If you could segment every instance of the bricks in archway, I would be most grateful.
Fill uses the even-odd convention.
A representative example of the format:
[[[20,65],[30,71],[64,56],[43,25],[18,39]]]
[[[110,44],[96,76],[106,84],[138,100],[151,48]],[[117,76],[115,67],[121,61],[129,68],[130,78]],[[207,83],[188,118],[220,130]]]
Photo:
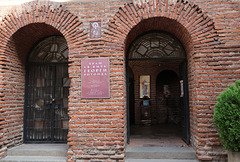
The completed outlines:
[[[78,78],[74,78],[76,67],[79,62],[75,63],[76,56],[82,51],[75,51],[87,36],[82,27],[82,23],[77,16],[64,8],[61,4],[41,1],[42,2],[35,1],[33,2],[26,3],[19,7],[13,10],[0,21],[0,117],[0,157],[5,155],[7,148],[13,146],[22,142],[23,138],[23,125],[24,103],[25,68],[25,61],[29,51],[23,50],[26,46],[30,50],[32,45],[44,37],[57,33],[64,36],[68,44],[69,50],[69,59],[72,63],[69,69],[69,74],[73,83]],[[36,35],[30,35],[39,30],[38,38],[32,38]],[[25,46],[19,46],[18,42],[22,45],[24,44]],[[38,28],[31,31],[33,27]],[[24,42],[28,36],[27,42]],[[47,31],[47,35],[43,33]],[[32,39],[35,42],[30,42]],[[28,44],[29,41],[31,44]]]
[[[81,87],[80,86],[81,82],[79,78],[80,74],[80,65],[81,57],[85,56],[92,57],[111,57],[111,77],[113,85],[111,87],[112,98],[109,100],[101,100],[90,101],[93,107],[93,111],[103,111],[95,105],[101,103],[115,106],[113,108],[109,106],[108,110],[120,112],[114,112],[117,122],[125,126],[120,126],[121,130],[110,125],[107,131],[113,140],[116,135],[116,140],[124,147],[126,131],[125,129],[126,121],[126,101],[124,59],[124,52],[131,41],[128,41],[129,35],[133,35],[132,32],[136,32],[136,35],[146,31],[141,29],[143,23],[161,22],[158,27],[162,30],[166,29],[167,27],[172,28],[171,31],[178,30],[187,37],[180,39],[182,43],[186,43],[185,46],[188,56],[189,66],[192,78],[189,79],[190,93],[193,94],[190,99],[192,119],[197,124],[197,113],[204,110],[195,110],[196,105],[200,103],[197,98],[199,93],[196,89],[201,83],[206,83],[208,78],[199,78],[195,76],[202,73],[203,69],[196,67],[197,58],[205,57],[208,52],[210,53],[218,43],[218,36],[214,26],[213,20],[203,13],[199,7],[186,1],[182,0],[178,1],[174,0],[150,0],[146,2],[145,0],[135,0],[131,3],[124,4],[108,23],[108,27],[103,29],[104,33],[101,40],[92,40],[100,44],[98,48],[93,48],[89,52],[86,48],[91,48],[92,42],[85,43],[87,36],[82,27],[82,23],[77,16],[73,14],[57,3],[45,2],[34,2],[26,3],[19,8],[9,13],[2,21],[0,25],[0,56],[1,60],[0,65],[0,103],[1,113],[9,119],[0,121],[0,143],[4,141],[7,146],[11,141],[7,137],[9,133],[13,128],[7,130],[5,126],[8,125],[12,126],[13,120],[9,118],[9,114],[5,112],[10,106],[16,106],[23,109],[23,100],[14,100],[7,97],[8,94],[20,95],[21,99],[24,99],[24,88],[19,89],[14,92],[6,79],[9,75],[18,76],[18,81],[24,86],[24,69],[19,60],[10,60],[14,54],[17,59],[18,53],[11,38],[14,34],[30,24],[35,24],[42,23],[48,25],[57,30],[65,37],[69,47],[69,61],[71,61],[69,72],[71,79],[71,84],[69,101],[70,113],[72,117],[69,127],[69,144],[76,148],[73,152],[69,152],[69,157],[76,156],[74,152],[82,151],[83,146],[87,149],[87,136],[79,138],[77,134],[80,127],[86,121],[76,121],[80,119],[88,120],[85,112],[88,108],[89,104],[83,103],[88,101],[80,101],[84,104],[79,104]],[[17,125],[17,132],[15,140],[17,144],[21,139],[21,126],[23,112],[20,112]],[[96,126],[93,130],[90,126],[86,125],[86,134],[100,130]],[[202,145],[198,152],[200,156],[206,156],[204,147],[209,145]],[[109,142],[96,143],[95,146],[104,144],[115,145],[115,143]],[[207,140],[200,137],[196,133],[197,144],[201,140]],[[121,156],[112,158],[123,158],[123,151],[120,149],[115,152],[121,152]],[[18,70],[21,69],[21,73],[10,72],[13,68]],[[198,126],[192,125],[193,132],[197,132]],[[88,150],[85,150],[83,157],[87,156]],[[78,114],[81,110],[79,116],[74,116],[76,111]],[[99,122],[98,115],[93,115]],[[73,121],[80,122],[74,126]],[[110,134],[115,130],[118,134]],[[81,55],[84,50],[86,50],[85,55]],[[6,136],[1,136],[1,133],[6,133]],[[100,124],[107,122],[103,119]],[[170,23],[177,26],[169,26]],[[207,67],[203,73],[207,73]],[[109,149],[115,150],[114,146]],[[208,129],[213,129],[210,125]],[[90,151],[93,146],[89,146]],[[106,118],[103,114],[101,117]],[[105,133],[103,130],[101,135]],[[3,146],[3,150],[7,147]],[[2,152],[0,149],[0,157]]]
[[[59,4],[43,1],[45,2],[32,2],[23,4],[21,9],[16,9],[14,10],[4,18],[3,19],[0,25],[0,31],[1,35],[0,36],[1,46],[2,46],[6,45],[12,35],[20,29],[27,25],[34,23],[44,23],[53,27],[59,31],[61,32],[61,33],[65,38],[69,45],[69,49],[71,50],[75,45],[77,45],[76,41],[80,39],[80,40],[86,38],[81,27],[82,22],[79,20],[77,16],[73,14],[69,11],[63,8],[61,4]]]
[[[217,49],[220,43],[221,43],[216,29],[215,29],[213,20],[209,17],[196,5],[184,0],[152,0],[147,1],[139,0],[128,3],[121,7],[117,13],[109,20],[107,29],[105,31],[106,42],[109,42],[113,48],[117,49],[119,55],[126,59],[128,49],[132,41],[140,35],[147,32],[159,30],[169,32],[178,38],[183,45],[186,51],[188,62],[188,76],[189,96],[190,116],[192,144],[197,150],[197,155],[200,160],[212,160],[214,155],[209,155],[205,148],[219,145],[219,139],[214,139],[215,141],[211,143],[211,146],[206,143],[202,144],[201,141],[212,140],[207,136],[212,133],[216,133],[214,126],[209,122],[206,127],[199,127],[199,125],[204,124],[197,113],[208,114],[203,120],[212,121],[211,115],[213,115],[213,109],[209,110],[205,107],[214,107],[214,100],[210,99],[203,104],[202,105],[201,95],[207,92],[211,85],[204,85],[204,83],[213,82],[210,78],[202,75],[203,73],[206,74],[213,72],[211,68],[209,68],[208,63],[202,63],[201,59],[208,57],[217,57],[213,54],[216,47]],[[200,90],[201,87],[207,88],[204,91]],[[200,68],[199,65],[203,65]]]
[[[141,0],[140,3],[134,2],[126,4],[123,8],[122,6],[109,22],[109,26],[107,31],[105,33],[110,38],[114,37],[116,41],[117,40],[122,40],[118,42],[123,46],[124,45],[124,41],[130,31],[143,20],[151,18],[167,18],[171,20],[171,21],[175,21],[182,25],[190,35],[194,46],[195,50],[200,50],[206,48],[210,46],[214,46],[220,42],[216,42],[218,36],[214,26],[213,20],[211,19],[205,14],[202,11],[197,5],[192,4],[187,1],[183,0],[173,1],[160,0],[156,0],[145,2]]]

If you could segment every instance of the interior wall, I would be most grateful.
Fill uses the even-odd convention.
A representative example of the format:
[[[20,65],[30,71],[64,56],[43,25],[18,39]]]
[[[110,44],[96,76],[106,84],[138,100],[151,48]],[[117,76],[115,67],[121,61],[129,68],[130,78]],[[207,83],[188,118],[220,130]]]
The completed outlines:
[[[2,66],[1,69],[1,73],[3,77],[0,83],[1,87],[0,88],[3,92],[1,97],[0,104],[1,118],[0,116],[1,122],[0,131],[3,132],[0,136],[0,141],[1,149],[0,153],[4,153],[6,149],[22,142],[23,136],[23,123],[24,105],[24,101],[25,69],[25,64],[21,60],[18,54],[17,49],[15,45],[15,42],[11,39],[6,46],[5,53],[1,57]]]
[[[157,78],[159,73],[165,70],[169,70],[173,72],[177,75],[179,75],[179,61],[169,61],[149,60],[136,60],[134,61],[129,61],[129,66],[132,70],[134,75],[134,112],[135,124],[141,124],[141,104],[142,100],[140,97],[140,76],[143,75],[150,75],[150,100],[152,108],[151,107],[152,120],[152,124],[157,124],[161,123],[160,116],[159,118],[158,112],[159,114],[158,102],[159,98],[159,94],[157,91]],[[174,84],[178,83],[177,82],[176,80],[173,84]]]

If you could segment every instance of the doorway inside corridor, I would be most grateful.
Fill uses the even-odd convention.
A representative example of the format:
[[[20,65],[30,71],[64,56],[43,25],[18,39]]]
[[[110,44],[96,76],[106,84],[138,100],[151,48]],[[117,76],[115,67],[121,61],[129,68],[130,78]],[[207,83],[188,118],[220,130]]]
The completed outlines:
[[[190,143],[189,122],[188,93],[187,80],[187,69],[186,58],[183,46],[181,44],[175,37],[168,33],[162,32],[149,32],[137,37],[132,43],[129,49],[127,57],[128,95],[128,141],[130,146],[184,146]]]

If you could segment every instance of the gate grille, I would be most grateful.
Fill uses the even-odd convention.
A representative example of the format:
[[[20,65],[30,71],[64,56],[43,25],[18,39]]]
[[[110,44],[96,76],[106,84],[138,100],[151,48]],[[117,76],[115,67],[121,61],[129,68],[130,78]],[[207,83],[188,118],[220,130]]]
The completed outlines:
[[[68,51],[65,44],[63,44],[62,38],[56,37],[53,38],[48,38],[38,44],[30,55],[29,60],[28,73],[27,71],[26,90],[25,113],[24,134],[24,138],[25,142],[67,142],[68,124],[69,120],[68,113],[68,101],[70,81],[68,74],[68,64],[65,59],[69,57],[65,54],[63,55],[61,51]],[[39,48],[44,45],[46,45],[45,48]],[[37,56],[34,58],[34,54]],[[38,59],[35,58],[39,57]]]

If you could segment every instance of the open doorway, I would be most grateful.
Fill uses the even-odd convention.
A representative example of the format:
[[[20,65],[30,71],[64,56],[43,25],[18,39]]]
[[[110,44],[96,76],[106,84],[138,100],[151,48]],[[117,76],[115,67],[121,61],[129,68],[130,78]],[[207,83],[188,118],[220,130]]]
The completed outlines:
[[[128,139],[130,146],[183,146],[189,144],[189,120],[188,103],[186,59],[184,50],[180,42],[173,36],[168,33],[160,32],[150,32],[137,37],[132,43],[129,49],[127,62],[128,86]]]

